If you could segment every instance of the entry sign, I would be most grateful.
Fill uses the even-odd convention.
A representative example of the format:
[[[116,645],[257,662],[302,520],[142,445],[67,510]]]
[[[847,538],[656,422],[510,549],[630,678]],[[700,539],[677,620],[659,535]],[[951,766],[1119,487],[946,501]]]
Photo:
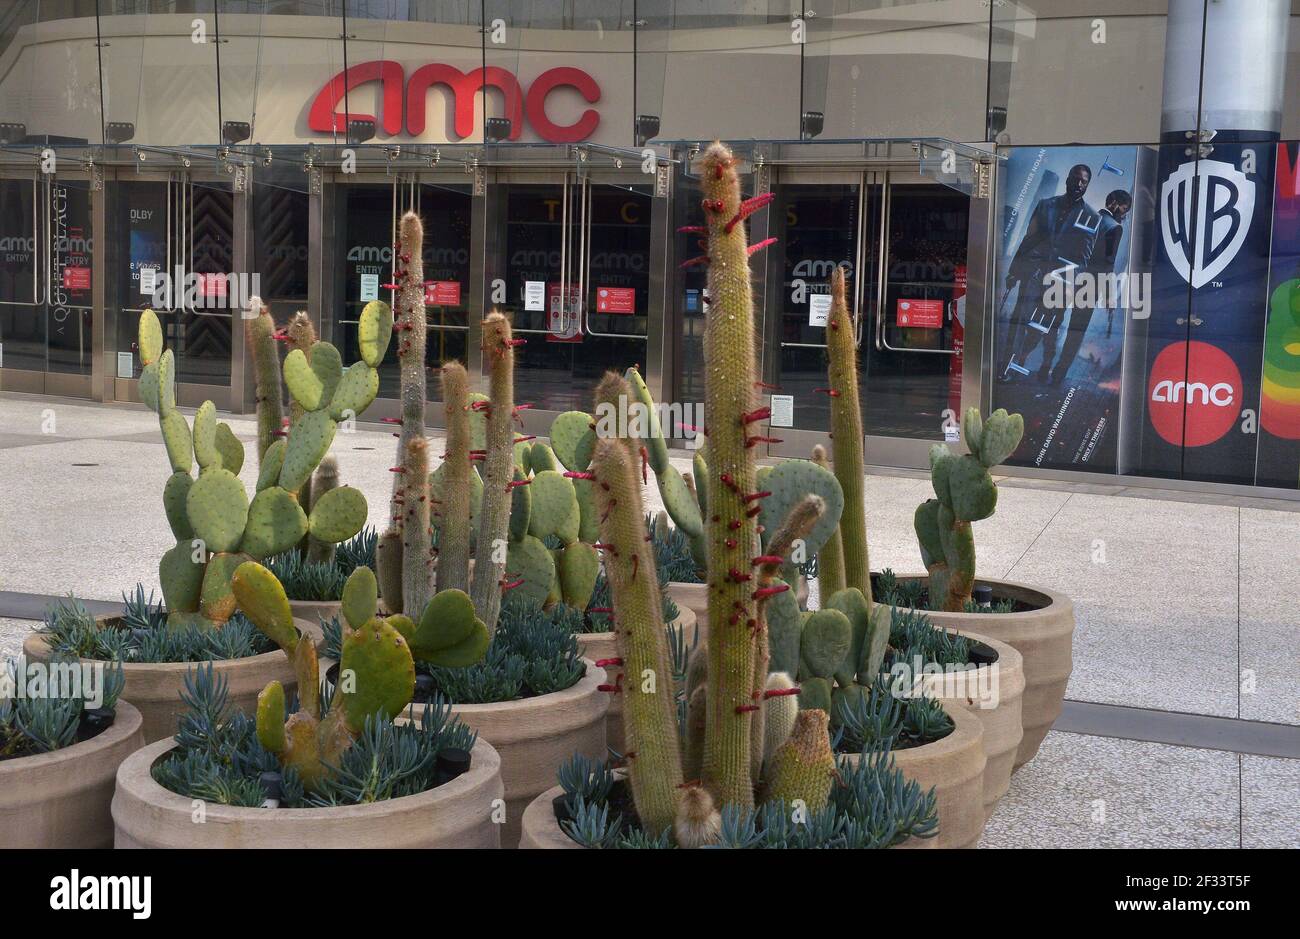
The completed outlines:
[[[635,289],[623,287],[597,287],[597,312],[613,314],[635,314]]]
[[[896,307],[896,323],[897,327],[942,328],[945,301],[937,299],[898,299]]]
[[[426,305],[443,306],[458,306],[461,301],[461,284],[457,281],[432,281],[424,283],[424,301]]]

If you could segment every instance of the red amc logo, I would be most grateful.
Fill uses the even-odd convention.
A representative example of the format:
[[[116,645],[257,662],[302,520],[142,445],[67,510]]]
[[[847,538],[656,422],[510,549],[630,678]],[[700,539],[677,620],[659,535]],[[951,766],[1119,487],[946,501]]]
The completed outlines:
[[[1154,360],[1150,374],[1148,412],[1151,425],[1166,442],[1178,446],[1199,447],[1215,442],[1227,433],[1239,415],[1243,383],[1239,370],[1230,357],[1216,346],[1203,342],[1175,342],[1162,350]]]
[[[529,124],[542,139],[556,143],[579,142],[592,136],[601,119],[596,109],[587,109],[572,125],[553,123],[546,114],[546,99],[552,91],[565,87],[575,89],[589,103],[598,103],[602,92],[590,74],[573,67],[555,67],[540,74],[524,94],[516,75],[503,68],[490,66],[465,73],[447,64],[433,63],[417,68],[407,80],[402,64],[389,60],[375,60],[347,68],[324,86],[311,103],[308,116],[309,129],[322,133],[346,133],[346,117],[337,109],[349,91],[376,80],[382,87],[382,120],[370,114],[351,113],[353,119],[374,120],[387,136],[399,136],[404,130],[413,137],[425,133],[425,105],[428,92],[433,86],[443,86],[451,95],[454,108],[454,132],[459,139],[474,133],[474,99],[480,89],[495,88],[501,92],[512,124],[511,141],[520,138],[526,113]]]

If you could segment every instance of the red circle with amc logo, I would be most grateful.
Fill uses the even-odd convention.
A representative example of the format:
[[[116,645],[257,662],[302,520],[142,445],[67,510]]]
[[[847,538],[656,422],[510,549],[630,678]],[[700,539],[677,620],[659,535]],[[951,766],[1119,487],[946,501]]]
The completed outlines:
[[[1148,391],[1148,414],[1153,428],[1168,443],[1179,446],[1197,447],[1207,445],[1221,439],[1234,424],[1241,410],[1243,384],[1239,369],[1228,355],[1216,346],[1200,341],[1171,343],[1157,355],[1152,365]]]

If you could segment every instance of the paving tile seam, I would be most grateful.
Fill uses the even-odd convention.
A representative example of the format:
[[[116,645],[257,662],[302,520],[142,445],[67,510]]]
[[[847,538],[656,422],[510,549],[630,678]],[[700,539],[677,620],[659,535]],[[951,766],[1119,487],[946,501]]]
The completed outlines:
[[[1012,573],[1028,554],[1054,521],[1074,497],[1076,493],[1070,492],[1057,508],[1017,559],[1002,575],[1002,579],[1010,580]]]

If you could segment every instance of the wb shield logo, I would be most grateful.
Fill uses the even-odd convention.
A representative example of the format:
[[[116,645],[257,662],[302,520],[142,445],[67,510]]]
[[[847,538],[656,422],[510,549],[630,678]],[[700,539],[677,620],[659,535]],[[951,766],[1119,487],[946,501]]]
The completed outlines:
[[[1176,270],[1193,288],[1200,288],[1215,278],[1233,259],[1245,240],[1252,218],[1255,200],[1255,183],[1230,163],[1202,159],[1199,163],[1193,162],[1183,163],[1166,179],[1161,188],[1162,216],[1162,234],[1166,252]]]

